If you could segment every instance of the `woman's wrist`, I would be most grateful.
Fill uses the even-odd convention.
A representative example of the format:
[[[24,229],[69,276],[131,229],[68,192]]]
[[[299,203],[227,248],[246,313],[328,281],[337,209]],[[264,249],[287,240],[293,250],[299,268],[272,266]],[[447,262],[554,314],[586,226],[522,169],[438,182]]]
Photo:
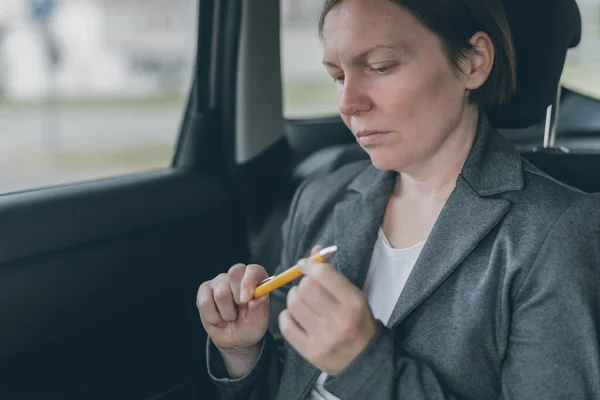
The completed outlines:
[[[218,349],[223,359],[225,367],[230,378],[240,378],[246,375],[255,364],[259,356],[262,344],[262,342],[260,342],[252,347],[241,349]]]

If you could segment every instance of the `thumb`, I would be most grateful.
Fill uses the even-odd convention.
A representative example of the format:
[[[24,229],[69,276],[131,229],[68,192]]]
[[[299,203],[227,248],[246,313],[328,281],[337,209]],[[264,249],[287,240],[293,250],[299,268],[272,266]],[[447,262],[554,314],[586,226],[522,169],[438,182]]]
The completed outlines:
[[[317,245],[313,247],[311,251],[311,256],[313,256],[318,253],[325,248],[321,245]]]

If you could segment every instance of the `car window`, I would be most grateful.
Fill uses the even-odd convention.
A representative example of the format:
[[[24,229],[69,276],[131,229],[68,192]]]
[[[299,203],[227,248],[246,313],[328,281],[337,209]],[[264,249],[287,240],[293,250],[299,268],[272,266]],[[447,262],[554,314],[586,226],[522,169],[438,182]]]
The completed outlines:
[[[318,20],[322,5],[322,1],[308,0],[281,0],[281,44],[284,108],[284,117],[289,118],[308,118],[328,116],[338,114],[335,100],[336,86],[325,70],[322,64],[322,47],[318,35]]]
[[[566,61],[562,78],[562,83],[565,87],[594,98],[600,99],[600,0],[577,0],[580,9],[582,20],[582,38],[580,44],[575,48],[569,50]]]
[[[196,26],[196,0],[3,0],[0,10],[0,193],[165,168],[170,165],[187,94],[191,83]]]

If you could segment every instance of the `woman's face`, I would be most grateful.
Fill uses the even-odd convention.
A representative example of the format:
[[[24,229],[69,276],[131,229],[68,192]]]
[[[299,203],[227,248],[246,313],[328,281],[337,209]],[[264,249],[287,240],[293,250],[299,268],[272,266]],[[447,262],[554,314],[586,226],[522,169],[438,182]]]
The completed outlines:
[[[451,64],[442,46],[440,39],[403,8],[387,0],[345,0],[330,11],[325,19],[323,28],[324,64],[338,86],[337,96],[338,108],[345,123],[354,134],[359,144],[368,152],[375,167],[380,169],[401,171],[426,161],[439,150],[457,128],[469,104],[464,79]]]

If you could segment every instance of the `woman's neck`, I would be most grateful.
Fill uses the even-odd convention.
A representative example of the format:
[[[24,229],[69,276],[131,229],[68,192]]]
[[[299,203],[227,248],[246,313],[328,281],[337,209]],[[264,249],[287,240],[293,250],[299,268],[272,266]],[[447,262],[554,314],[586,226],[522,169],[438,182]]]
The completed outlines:
[[[429,199],[433,201],[442,199],[445,201],[453,190],[457,179],[470,152],[477,130],[479,114],[477,106],[470,106],[466,107],[462,118],[437,151],[419,165],[414,165],[399,172],[399,178],[396,182],[392,197],[401,197],[407,200],[413,199],[419,201]]]

